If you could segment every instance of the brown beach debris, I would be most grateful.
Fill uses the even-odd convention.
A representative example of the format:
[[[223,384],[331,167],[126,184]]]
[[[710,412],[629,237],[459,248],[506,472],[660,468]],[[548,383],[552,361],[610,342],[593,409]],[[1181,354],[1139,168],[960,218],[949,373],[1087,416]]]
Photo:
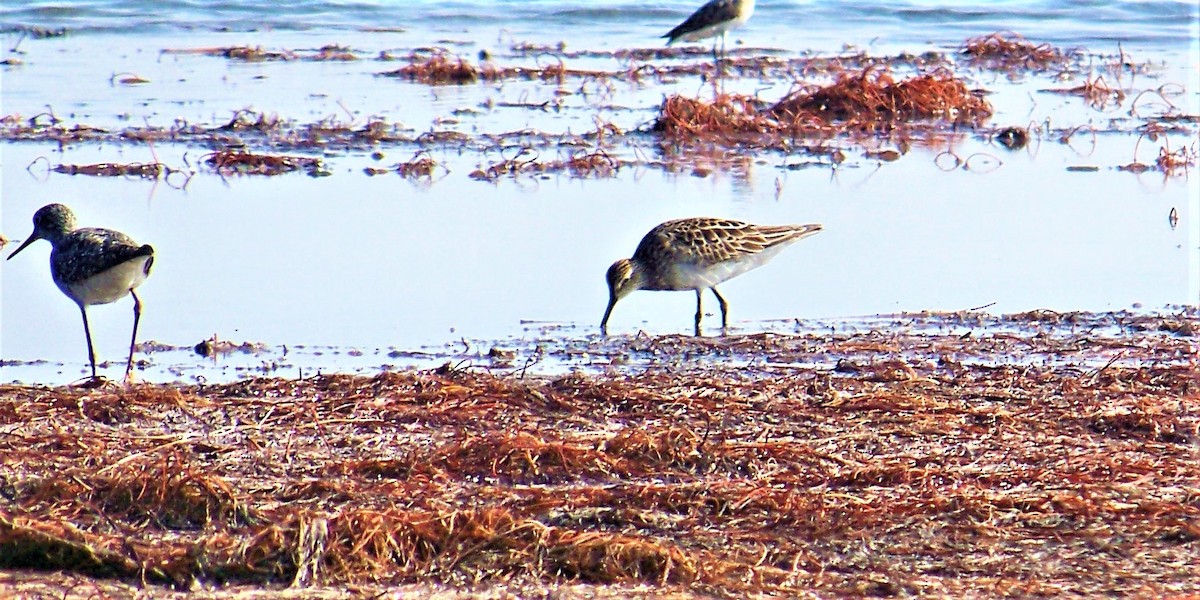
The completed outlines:
[[[937,120],[976,125],[991,116],[993,111],[989,103],[948,70],[940,69],[935,72],[897,81],[886,71],[867,68],[858,73],[843,74],[832,84],[813,91],[799,91],[786,96],[767,111],[782,123],[806,123],[814,116],[826,122],[841,121],[858,128],[873,129],[885,128],[909,121]]]
[[[1195,144],[1188,146],[1183,146],[1173,151],[1166,146],[1161,147],[1156,163],[1160,170],[1169,175],[1186,174],[1188,168],[1193,167],[1197,164],[1197,160],[1200,155]]]
[[[349,47],[337,44],[329,44],[316,49],[292,50],[268,50],[258,46],[233,46],[162,49],[161,54],[209,56],[247,62],[266,62],[299,60],[320,62],[325,61],[355,61],[360,59]]]
[[[27,518],[11,513],[6,508],[0,508],[0,557],[0,568],[34,568],[63,570],[99,578],[115,577],[133,579],[146,575],[149,580],[158,583],[170,583],[170,580],[150,570],[115,548],[98,547],[95,536],[90,536],[74,527],[69,522]]]
[[[527,596],[570,595],[582,583],[596,597],[620,597],[629,583],[648,596],[793,597],[898,592],[965,597],[1003,595],[1166,595],[1197,592],[1200,440],[1200,372],[1195,351],[1200,312],[1187,307],[1163,316],[1036,311],[1003,317],[970,312],[895,315],[896,327],[831,334],[633,337],[601,343],[611,352],[651,354],[674,366],[595,376],[499,377],[469,368],[292,378],[259,378],[218,385],[146,385],[98,390],[0,384],[0,557],[0,567],[56,581],[54,573],[76,574],[55,596],[104,577],[144,596],[217,585],[252,595],[288,585],[310,592],[351,589],[371,596],[401,586],[469,586],[474,594],[518,584]],[[899,326],[916,320],[942,327]]]
[[[602,150],[593,151],[579,150],[572,153],[566,160],[539,161],[537,152],[531,148],[522,148],[514,157],[473,171],[468,175],[473,179],[484,181],[494,181],[505,176],[517,177],[522,174],[542,174],[566,172],[570,177],[579,179],[611,177],[616,175],[625,162],[614,157]]]
[[[157,181],[162,180],[179,189],[185,188],[195,172],[189,170],[174,168],[157,161],[146,163],[100,163],[84,165],[63,164],[51,165],[48,159],[44,157],[37,157],[26,169],[31,171],[34,165],[44,163],[49,172],[71,175],[78,175],[102,177],[127,177],[145,179]]]
[[[720,136],[728,136],[741,133],[764,134],[776,127],[760,113],[761,103],[754,97],[736,94],[718,94],[712,102],[676,95],[666,97],[660,106],[659,113],[654,129],[665,136],[686,138]]]
[[[1047,43],[1036,44],[1014,32],[998,32],[969,39],[961,47],[960,54],[967,57],[969,65],[986,68],[1014,72],[1033,70],[1045,70],[1057,67],[1064,67],[1071,62],[1074,52],[1066,52]]]
[[[899,151],[891,149],[887,149],[883,150],[869,150],[864,152],[864,157],[875,159],[884,162],[892,162],[897,160],[901,157],[901,153]]]
[[[248,109],[235,110],[230,120],[222,126],[216,127],[215,131],[237,132],[246,131],[253,131],[261,133],[276,133],[289,124],[274,113],[269,114]]]
[[[538,153],[531,148],[523,147],[512,158],[506,159],[483,168],[478,168],[470,173],[469,177],[476,180],[489,181],[494,181],[506,175],[514,176],[527,171],[539,171],[543,169],[538,161]]]
[[[115,73],[110,78],[110,84],[118,83],[122,85],[138,85],[148,83],[150,81],[135,73],[127,72]]]
[[[14,113],[0,117],[0,137],[9,140],[46,140],[64,144],[86,141],[102,140],[114,134],[108,130],[83,124],[67,125],[52,112],[45,112],[26,118]]]
[[[409,57],[409,64],[396,70],[378,73],[379,76],[399,78],[432,85],[456,84],[461,85],[480,81],[531,80],[562,83],[567,77],[584,78],[601,82],[620,74],[597,70],[587,70],[569,69],[560,57],[550,57],[548,64],[539,64],[533,67],[519,66],[500,66],[487,58],[477,65],[444,49],[437,49],[431,52],[414,52]]]
[[[346,62],[359,60],[359,57],[352,52],[349,47],[334,44],[331,44],[320,47],[315,54],[306,58],[310,60],[319,61],[339,61]]]
[[[480,78],[480,70],[465,59],[451,55],[449,52],[439,51],[426,56],[415,54],[411,55],[409,64],[393,71],[381,73],[382,76],[397,77],[427,84],[465,84],[477,82]]]
[[[1156,122],[1144,125],[1134,148],[1134,161],[1130,164],[1119,166],[1118,170],[1135,173],[1141,173],[1156,169],[1169,176],[1187,175],[1191,167],[1195,166],[1200,158],[1200,150],[1195,142],[1189,145],[1181,146],[1173,150],[1170,147],[1168,138],[1164,135],[1166,129]],[[1161,139],[1163,143],[1153,164],[1144,163],[1137,160],[1138,151],[1143,140],[1156,141]]]
[[[419,178],[431,178],[435,170],[439,167],[448,173],[449,171],[442,165],[434,160],[424,151],[419,151],[407,162],[398,164],[395,168],[396,172],[403,177],[412,179]]]
[[[1063,89],[1059,88],[1044,89],[1039,91],[1050,93],[1081,96],[1090,107],[1099,110],[1107,109],[1111,105],[1118,107],[1124,102],[1126,95],[1122,89],[1110,87],[1101,76],[1088,76],[1085,83],[1075,87]]]
[[[654,129],[673,139],[689,139],[719,137],[770,145],[778,145],[797,135],[831,137],[843,133],[857,133],[899,129],[909,133],[919,133],[931,122],[977,125],[992,115],[991,105],[950,72],[943,70],[896,82],[887,71],[868,68],[858,72],[841,74],[834,83],[824,87],[793,92],[769,107],[764,107],[757,98],[732,94],[718,94],[712,102],[678,96],[667,97],[662,104]]]
[[[442,164],[435,161],[426,151],[422,150],[415,153],[411,159],[388,168],[367,167],[363,170],[369,175],[379,175],[394,172],[407,179],[423,179],[430,180],[438,169],[448,174],[449,170]]]
[[[201,161],[212,167],[220,175],[264,175],[271,176],[301,170],[311,175],[320,175],[324,173],[324,166],[320,159],[311,157],[257,154],[246,151],[234,149],[226,149],[206,154]]]
[[[248,62],[283,61],[295,60],[299,57],[291,51],[274,51],[264,49],[260,46],[230,46],[226,47],[211,47],[180,49],[162,49],[161,54],[188,55],[196,55],[217,57]]]
[[[377,117],[369,118],[366,122],[344,121],[330,117],[315,122],[299,124],[272,113],[245,108],[233,111],[229,121],[215,125],[192,124],[179,120],[168,126],[127,127],[113,131],[85,125],[67,125],[48,112],[27,119],[17,115],[0,116],[0,139],[50,141],[65,144],[86,141],[136,142],[145,143],[169,141],[191,143],[208,147],[263,147],[275,150],[283,148],[310,150],[333,146],[342,149],[369,149],[380,143],[404,143],[416,141],[405,134],[406,128]]]
[[[593,178],[612,177],[616,175],[621,166],[621,162],[602,150],[592,152],[582,151],[575,153],[566,161],[564,166],[574,178]]]
[[[210,338],[201,341],[193,347],[194,352],[203,357],[216,359],[221,356],[236,353],[248,354],[252,355],[267,351],[269,347],[263,342],[235,342],[221,339],[214,333]]]
[[[110,177],[114,176],[137,177],[149,179],[157,179],[174,170],[161,163],[131,163],[127,164],[111,163],[103,163],[83,165],[58,164],[49,169],[54,172],[71,175],[82,175]]]
[[[6,31],[14,31],[35,39],[46,39],[62,37],[68,35],[68,29],[64,27],[54,28],[38,26],[17,25],[12,27],[6,27]]]

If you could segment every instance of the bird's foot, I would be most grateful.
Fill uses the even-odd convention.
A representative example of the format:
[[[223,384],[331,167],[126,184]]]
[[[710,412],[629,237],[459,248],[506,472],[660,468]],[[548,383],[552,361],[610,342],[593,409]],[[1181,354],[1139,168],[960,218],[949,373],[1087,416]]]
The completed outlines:
[[[76,387],[86,389],[96,389],[112,385],[116,385],[112,381],[103,376],[97,375],[69,384],[71,387]]]

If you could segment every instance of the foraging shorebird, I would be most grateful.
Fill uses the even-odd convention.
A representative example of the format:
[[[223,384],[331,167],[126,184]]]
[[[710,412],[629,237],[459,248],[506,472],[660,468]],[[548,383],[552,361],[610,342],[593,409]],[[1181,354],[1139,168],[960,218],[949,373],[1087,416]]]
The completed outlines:
[[[668,46],[680,40],[694,42],[710,37],[720,37],[721,55],[725,53],[727,31],[744,23],[751,17],[755,6],[755,0],[709,0],[684,21],[662,37],[668,38]],[[717,61],[717,41],[714,40],[713,55]]]
[[[144,282],[149,273],[154,260],[154,249],[149,245],[139,245],[128,236],[120,232],[101,228],[75,228],[75,217],[69,208],[61,204],[51,204],[38,209],[33,218],[34,231],[7,259],[11,259],[37,239],[46,239],[52,246],[50,261],[52,278],[61,291],[78,304],[82,315],[92,376],[90,381],[93,385],[101,383],[104,379],[97,377],[95,356],[86,309],[90,305],[113,303],[129,294],[134,298],[134,317],[129,356],[126,371],[126,381],[132,376],[132,362],[142,305],[134,289]]]
[[[696,290],[697,310],[695,317],[695,334],[701,335],[702,291],[710,288],[720,304],[723,328],[727,327],[727,304],[716,288],[718,284],[767,263],[784,248],[792,243],[821,231],[823,227],[819,224],[770,226],[755,225],[739,221],[716,218],[688,218],[665,222],[655,227],[644,236],[631,258],[617,260],[608,270],[606,276],[609,289],[609,301],[600,326],[602,334],[607,334],[607,323],[617,301],[637,290]]]

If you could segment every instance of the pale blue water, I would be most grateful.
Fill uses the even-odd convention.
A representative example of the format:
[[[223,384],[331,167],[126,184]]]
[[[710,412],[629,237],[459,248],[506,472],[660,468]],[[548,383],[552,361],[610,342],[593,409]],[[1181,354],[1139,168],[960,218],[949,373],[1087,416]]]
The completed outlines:
[[[33,211],[52,200],[70,204],[84,225],[119,228],[158,249],[157,268],[140,292],[146,307],[140,339],[182,349],[209,337],[265,344],[272,352],[209,361],[183,351],[150,354],[149,380],[363,369],[410,364],[425,366],[495,345],[521,350],[518,366],[540,345],[552,351],[593,338],[605,303],[604,270],[614,259],[629,255],[647,229],[668,218],[709,214],[765,223],[822,222],[827,230],[778,256],[771,264],[722,286],[737,330],[793,329],[792,319],[838,321],[901,311],[986,309],[997,313],[1030,310],[1151,310],[1197,302],[1200,295],[1200,177],[1118,171],[1133,160],[1152,163],[1160,148],[1199,143],[1194,122],[1152,141],[1137,134],[1157,114],[1200,114],[1200,27],[1194,2],[760,2],[754,18],[731,40],[778,55],[952,51],[970,37],[1011,29],[1035,41],[1089,52],[1081,72],[1009,77],[992,71],[959,70],[998,107],[991,124],[1047,127],[1026,150],[1010,153],[981,136],[966,131],[882,165],[844,142],[847,163],[794,170],[810,157],[763,151],[741,167],[716,166],[705,178],[644,167],[624,169],[613,179],[580,180],[557,174],[478,183],[467,174],[502,159],[504,151],[446,148],[431,151],[451,172],[428,185],[362,173],[366,166],[389,166],[413,156],[412,144],[383,145],[381,161],[361,149],[325,151],[332,177],[219,177],[195,166],[208,148],[179,144],[67,144],[0,141],[0,234],[18,241],[28,234]],[[540,59],[506,52],[516,42],[590,50],[662,46],[659,37],[700,2],[168,2],[130,1],[54,3],[7,1],[0,5],[1,55],[21,62],[0,68],[0,114],[26,118],[51,110],[67,122],[110,128],[184,122],[219,127],[238,109],[251,108],[302,123],[334,118],[356,124],[376,115],[416,132],[449,130],[476,136],[531,129],[569,136],[594,129],[597,118],[634,132],[653,120],[663,95],[708,93],[698,80],[615,84],[603,92],[532,82],[435,87],[375,76],[404,63],[373,60],[382,51],[401,56],[415,48],[440,46],[471,59],[486,48],[503,64],[531,64]],[[0,360],[0,379],[62,383],[81,377],[87,363],[78,311],[50,281],[44,241],[0,266]],[[640,292],[619,303],[609,327],[616,334],[689,332],[695,298],[690,293]],[[350,46],[364,61],[246,63],[161,50],[240,45],[307,50],[332,43]],[[149,161],[198,170],[185,190],[150,181],[47,174],[46,164]],[[131,314],[128,301],[89,310],[100,357],[122,362]],[[1042,93],[1098,75],[1127,90],[1123,104],[1096,111],[1075,97]],[[729,82],[730,88],[772,99],[784,95],[796,82],[753,78]],[[627,157],[661,158],[653,134],[634,134],[618,152]],[[1118,44],[1141,68],[1137,74],[1104,71]],[[945,168],[943,150],[974,158],[975,169]],[[27,27],[67,28],[67,36],[37,39],[21,32]],[[584,58],[571,66],[621,70],[620,60]],[[113,85],[113,74],[135,72],[150,82],[136,86]],[[505,108],[503,103],[563,102],[560,110]],[[1060,144],[1062,131],[1097,129]]]
[[[694,0],[652,2],[630,1],[512,0],[476,1],[436,0],[397,0],[389,2],[222,2],[131,0],[56,2],[7,0],[0,9],[5,32],[21,26],[70,29],[73,34],[127,35],[145,33],[185,34],[193,31],[352,31],[367,28],[400,28],[410,31],[462,32],[483,29],[570,39],[604,36],[623,46],[631,42],[648,44],[700,4]],[[1198,10],[1196,2],[1168,0],[1114,2],[1066,0],[1041,1],[949,2],[809,1],[765,0],[758,3],[751,43],[813,49],[825,48],[830,43],[863,45],[878,39],[894,44],[957,43],[968,37],[995,31],[1012,31],[1058,45],[1086,45],[1117,41],[1160,49],[1186,47],[1196,42]]]

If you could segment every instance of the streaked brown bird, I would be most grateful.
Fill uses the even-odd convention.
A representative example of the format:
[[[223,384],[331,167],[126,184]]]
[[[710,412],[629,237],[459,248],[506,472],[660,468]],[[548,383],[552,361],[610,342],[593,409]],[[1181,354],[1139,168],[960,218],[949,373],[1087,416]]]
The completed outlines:
[[[602,333],[607,334],[607,323],[618,300],[637,290],[696,290],[697,310],[695,317],[695,335],[701,335],[702,305],[702,292],[707,289],[712,291],[720,304],[723,328],[727,327],[728,305],[715,286],[720,283],[767,263],[784,248],[823,229],[821,224],[769,226],[751,224],[734,220],[702,217],[668,221],[655,227],[644,236],[631,258],[617,260],[608,270],[606,276],[609,289],[609,301],[600,326]]]

